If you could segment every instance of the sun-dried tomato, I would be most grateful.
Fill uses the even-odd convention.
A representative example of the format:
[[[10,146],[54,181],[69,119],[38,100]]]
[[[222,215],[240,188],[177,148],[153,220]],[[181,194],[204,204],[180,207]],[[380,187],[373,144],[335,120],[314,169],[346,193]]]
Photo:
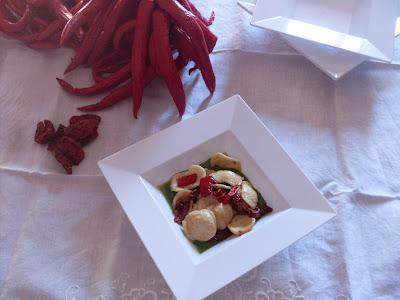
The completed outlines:
[[[180,187],[182,188],[187,186],[196,182],[197,178],[197,174],[192,174],[184,176],[178,178],[177,183],[178,187]]]
[[[224,204],[228,204],[235,195],[237,195],[240,189],[240,185],[234,185],[236,186],[232,186],[230,190],[228,191],[224,189],[218,189],[214,191],[213,192],[213,196],[217,198],[218,201]]]
[[[191,193],[184,197],[182,197],[176,200],[175,206],[173,209],[175,217],[174,220],[176,223],[181,224],[184,219],[189,212],[192,205],[196,202],[199,195],[199,189],[195,189],[191,191]]]
[[[57,161],[61,164],[68,174],[72,174],[72,167],[73,165],[71,161],[65,156],[60,152],[55,152],[54,155]]]
[[[97,126],[100,122],[101,121],[101,117],[93,114],[83,114],[85,115],[73,116],[71,117],[69,121],[70,126],[71,125],[77,122],[84,120],[96,120],[97,122]]]
[[[205,176],[207,177],[203,177],[200,181],[200,193],[202,197],[206,197],[212,194],[213,190],[212,189],[212,185],[216,183],[216,182],[212,176]]]
[[[79,143],[72,139],[66,136],[62,136],[56,143],[54,147],[54,151],[59,152],[66,156],[73,164],[73,165],[77,165],[83,160],[85,155],[82,147]]]
[[[85,155],[84,151],[82,147],[91,141],[98,137],[97,129],[101,119],[98,115],[82,115],[80,116],[74,116],[70,118],[68,128],[61,124],[60,124],[54,133],[54,127],[50,121],[46,120],[38,124],[38,126],[35,137],[35,141],[43,144],[48,143],[48,150],[52,152],[56,159],[64,168],[68,174],[72,174],[72,166],[77,165],[84,159]]]
[[[36,142],[43,145],[48,143],[51,139],[55,132],[55,130],[54,126],[51,121],[47,120],[43,120],[45,121],[40,122],[37,124],[37,128],[35,134],[35,142]]]
[[[232,198],[230,203],[233,209],[238,213],[247,215],[256,219],[259,219],[264,215],[268,213],[272,212],[272,208],[268,206],[264,208],[260,209],[259,207],[254,208],[254,209],[249,206],[241,197],[240,195],[237,195]]]
[[[64,135],[69,137],[80,143],[83,146],[87,144],[96,138],[97,138],[98,134],[97,130],[99,122],[95,119],[81,119],[83,120],[79,120],[75,121],[67,127],[66,127],[64,131]]]
[[[64,135],[64,131],[66,127],[64,125],[60,124],[59,125],[55,133],[52,137],[49,142],[48,149],[49,151],[53,150],[54,144]]]
[[[191,196],[189,194],[189,196],[178,198],[175,204],[174,211],[175,218],[174,219],[174,220],[176,223],[181,224],[184,219],[189,212],[193,201]]]

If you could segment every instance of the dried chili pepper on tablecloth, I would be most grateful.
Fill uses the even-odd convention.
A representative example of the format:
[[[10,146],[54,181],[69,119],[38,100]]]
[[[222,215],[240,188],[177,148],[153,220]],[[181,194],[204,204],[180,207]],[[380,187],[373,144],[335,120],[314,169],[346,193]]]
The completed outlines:
[[[213,11],[209,19],[205,18],[189,0],[25,0],[0,0],[0,31],[22,42],[32,49],[54,49],[66,45],[76,51],[64,72],[68,73],[80,66],[91,67],[91,72],[95,85],[77,89],[62,79],[58,79],[59,84],[69,93],[79,96],[88,96],[111,90],[110,94],[96,104],[83,106],[81,110],[97,110],[109,107],[130,96],[133,98],[133,114],[136,118],[141,106],[145,86],[159,75],[166,84],[180,115],[184,113],[186,105],[185,92],[179,72],[191,60],[195,65],[189,69],[189,76],[194,70],[199,69],[210,92],[215,91],[215,77],[209,55],[214,48],[218,38],[207,28],[213,23],[215,15]]]

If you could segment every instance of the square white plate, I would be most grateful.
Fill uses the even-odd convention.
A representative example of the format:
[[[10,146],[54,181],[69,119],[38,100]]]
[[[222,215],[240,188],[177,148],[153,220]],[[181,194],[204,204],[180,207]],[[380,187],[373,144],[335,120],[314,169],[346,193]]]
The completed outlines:
[[[350,52],[359,54],[382,61],[391,61],[393,56],[394,40],[397,11],[395,0],[321,0],[258,0],[251,24],[255,26],[279,32],[283,34],[307,40]]]
[[[234,96],[198,114],[191,118],[176,124],[99,162],[99,166],[124,210],[165,279],[178,299],[202,299],[266,260],[333,217],[335,213],[325,199],[294,163],[265,126],[239,96]],[[244,172],[274,210],[272,214],[265,216],[258,221],[252,231],[240,237],[233,237],[200,254],[193,245],[184,235],[180,226],[173,222],[173,214],[166,200],[157,187],[166,181],[175,173],[185,169],[191,164],[205,161],[212,154],[218,151],[227,152],[234,157],[241,160]],[[254,255],[244,255],[244,253],[254,253]]]
[[[332,79],[337,80],[349,72],[357,66],[368,59],[367,57],[339,49],[330,47],[307,40],[287,35],[282,34],[282,37],[284,37],[292,47],[302,54]],[[251,15],[256,6],[254,3],[239,0],[237,3]],[[395,35],[400,35],[400,18],[397,18]]]

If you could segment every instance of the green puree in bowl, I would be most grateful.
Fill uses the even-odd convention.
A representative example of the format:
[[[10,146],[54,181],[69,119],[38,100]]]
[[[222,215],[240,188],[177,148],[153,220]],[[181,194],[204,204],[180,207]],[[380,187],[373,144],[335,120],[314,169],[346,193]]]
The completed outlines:
[[[159,188],[162,193],[166,199],[172,210],[172,205],[173,199],[177,193],[170,189],[170,185],[171,181],[169,180],[160,186]],[[221,170],[230,170],[234,172],[243,177],[245,181],[247,181],[251,183],[245,175],[241,172],[237,170],[224,168],[219,168],[217,167],[211,168],[211,158],[198,165],[206,169],[212,169],[216,171]],[[197,250],[201,253],[209,249],[222,241],[216,242],[208,242],[196,241],[192,241]],[[267,206],[266,202],[258,190],[253,187],[257,193],[258,197],[258,202],[257,206],[260,208],[264,208]]]

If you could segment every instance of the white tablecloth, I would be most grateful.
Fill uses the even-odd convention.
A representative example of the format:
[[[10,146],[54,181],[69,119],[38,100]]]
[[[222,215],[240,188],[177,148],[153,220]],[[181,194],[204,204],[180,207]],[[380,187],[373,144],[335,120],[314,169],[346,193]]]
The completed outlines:
[[[399,66],[366,62],[337,82],[332,81],[303,57],[296,54],[279,36],[249,26],[250,17],[238,7],[234,0],[206,1],[197,0],[198,7],[205,12],[215,9],[217,17],[213,28],[220,38],[212,59],[217,78],[217,91],[210,97],[199,74],[183,76],[188,102],[186,118],[234,94],[240,94],[268,127],[309,178],[323,193],[337,212],[337,217],[239,279],[212,295],[213,299],[400,299],[400,75]],[[61,75],[71,55],[70,50],[38,51],[29,49],[0,36],[0,299],[173,299],[172,294],[102,176],[96,164],[98,160],[179,121],[172,101],[161,81],[156,81],[147,89],[139,121],[131,118],[130,102],[126,101],[100,114],[103,118],[98,139],[86,148],[87,157],[71,176],[67,176],[47,151],[33,142],[35,124],[44,118],[65,124],[79,104],[95,102],[98,96],[91,99],[72,97],[59,88],[53,77]],[[91,83],[85,70],[79,70],[66,78],[82,85]],[[396,41],[396,59],[400,58],[400,47]],[[258,255],[256,248],[253,252],[242,255]]]

